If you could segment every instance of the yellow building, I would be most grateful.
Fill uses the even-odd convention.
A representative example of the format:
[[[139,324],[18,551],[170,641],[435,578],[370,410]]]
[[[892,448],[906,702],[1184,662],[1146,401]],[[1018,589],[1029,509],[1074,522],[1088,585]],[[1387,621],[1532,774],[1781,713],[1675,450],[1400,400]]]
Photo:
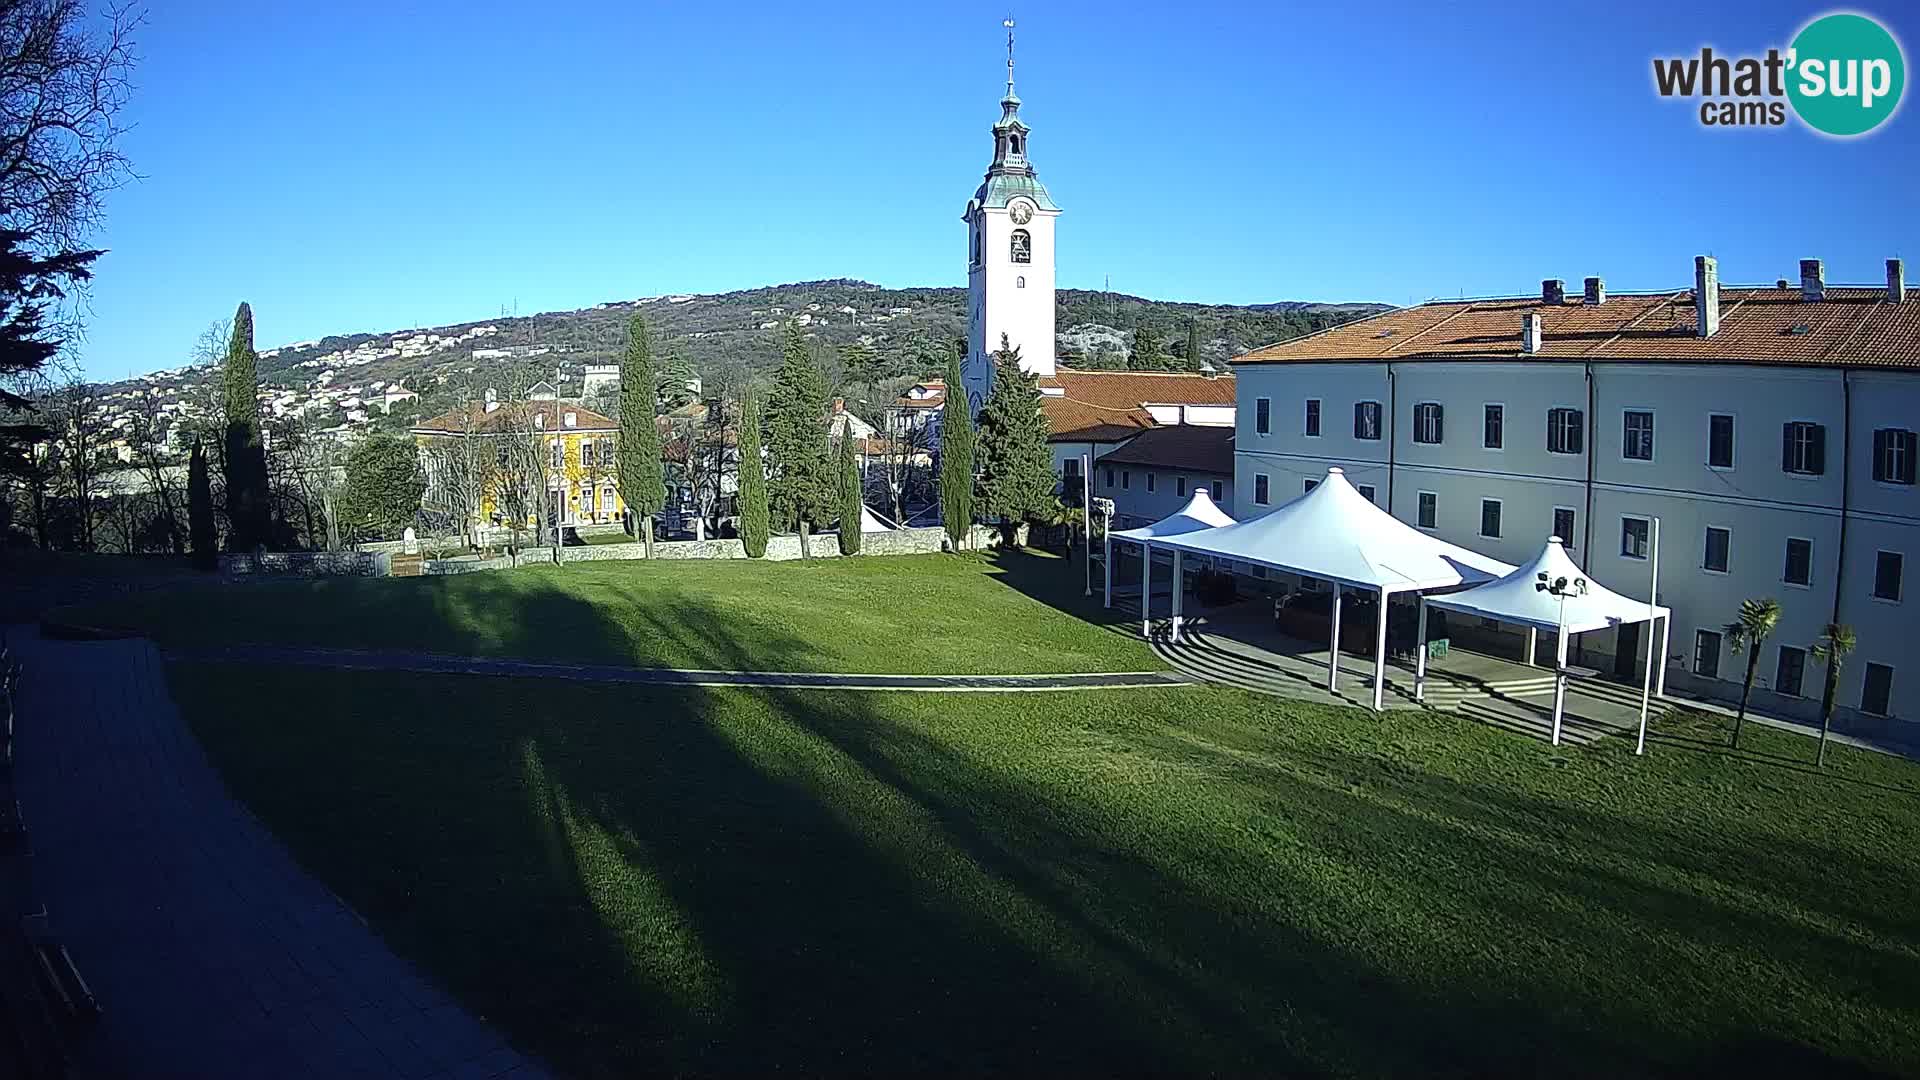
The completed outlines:
[[[490,390],[486,401],[470,403],[424,421],[410,431],[421,451],[429,486],[423,505],[453,510],[466,503],[469,523],[507,525],[502,507],[512,503],[505,491],[512,485],[546,490],[548,519],[564,526],[622,522],[625,508],[616,486],[617,422],[582,406],[549,398],[498,403]],[[529,509],[521,527],[533,526],[533,510]]]

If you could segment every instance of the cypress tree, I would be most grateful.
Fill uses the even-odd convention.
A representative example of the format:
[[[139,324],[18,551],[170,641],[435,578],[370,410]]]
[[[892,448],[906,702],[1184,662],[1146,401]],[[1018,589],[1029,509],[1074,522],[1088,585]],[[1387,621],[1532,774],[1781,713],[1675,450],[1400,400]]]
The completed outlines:
[[[650,331],[643,316],[635,313],[630,320],[626,345],[622,356],[620,382],[620,420],[616,481],[627,508],[639,518],[647,558],[653,558],[653,518],[666,504],[660,439],[656,421],[657,375],[652,357]]]
[[[232,550],[246,552],[266,542],[269,534],[269,515],[266,462],[257,405],[257,355],[254,348],[253,319],[249,303],[241,302],[234,318],[223,374],[223,403],[225,415],[225,480],[227,511],[230,523],[229,545]]]
[[[1132,353],[1129,365],[1131,369],[1147,371],[1164,369],[1166,365],[1166,356],[1156,330],[1149,324],[1143,321],[1133,330],[1133,342]]]
[[[656,380],[656,398],[662,411],[671,411],[696,401],[696,396],[690,387],[697,375],[689,362],[684,359],[676,345],[670,345],[657,373]]]
[[[1019,523],[1036,520],[1055,502],[1054,489],[1056,483],[1048,437],[1050,433],[1036,376],[1020,368],[1020,352],[1003,337],[1001,348],[994,353],[995,374],[992,389],[981,411],[979,432],[981,485],[985,512],[1000,520],[1004,543],[1013,544]]]
[[[1202,365],[1200,333],[1197,319],[1190,319],[1188,325],[1185,361],[1189,370],[1199,371]]]
[[[217,531],[214,515],[210,476],[203,445],[197,438],[191,448],[188,476],[188,508],[192,563],[195,568],[210,571],[217,568]]]
[[[843,556],[856,555],[861,550],[864,501],[861,479],[853,446],[854,438],[849,427],[840,437],[835,468],[840,480],[838,549]]]
[[[950,353],[945,374],[945,400],[943,405],[940,438],[940,493],[943,523],[954,551],[959,552],[970,537],[974,511],[974,464],[976,438],[968,405],[958,353]]]
[[[739,469],[738,497],[740,508],[740,537],[746,554],[753,558],[763,557],[767,548],[770,529],[767,482],[761,449],[761,411],[756,394],[750,389],[744,394],[738,435]]]
[[[773,473],[769,489],[771,512],[779,526],[799,532],[803,558],[809,554],[808,539],[812,527],[833,512],[837,485],[830,464],[826,430],[827,384],[797,325],[789,322],[767,418],[769,452]]]

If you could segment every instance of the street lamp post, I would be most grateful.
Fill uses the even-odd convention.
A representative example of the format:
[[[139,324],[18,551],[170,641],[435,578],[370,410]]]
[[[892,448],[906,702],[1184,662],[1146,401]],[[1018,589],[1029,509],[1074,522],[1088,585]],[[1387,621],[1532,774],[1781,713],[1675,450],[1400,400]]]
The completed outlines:
[[[1567,635],[1565,613],[1565,604],[1568,596],[1585,596],[1589,584],[1584,578],[1561,576],[1553,578],[1543,571],[1537,575],[1536,591],[1545,592],[1558,599],[1555,683],[1551,723],[1551,745],[1560,746],[1567,675]]]

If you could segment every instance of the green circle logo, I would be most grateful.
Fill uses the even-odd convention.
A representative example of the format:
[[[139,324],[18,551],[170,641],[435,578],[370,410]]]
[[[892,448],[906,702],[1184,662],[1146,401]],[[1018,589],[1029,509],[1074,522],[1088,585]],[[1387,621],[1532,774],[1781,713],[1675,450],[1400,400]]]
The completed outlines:
[[[1896,112],[1904,87],[1904,56],[1897,41],[1881,24],[1861,14],[1841,13],[1822,16],[1807,25],[1794,40],[1790,49],[1788,97],[1798,116],[1814,130],[1833,136],[1848,137],[1864,134],[1879,126]]]

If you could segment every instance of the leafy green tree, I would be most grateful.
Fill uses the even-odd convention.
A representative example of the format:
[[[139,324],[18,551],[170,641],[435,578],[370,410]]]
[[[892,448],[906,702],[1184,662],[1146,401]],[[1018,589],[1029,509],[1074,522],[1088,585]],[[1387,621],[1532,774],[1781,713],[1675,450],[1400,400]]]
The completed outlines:
[[[210,571],[217,568],[217,531],[214,513],[209,469],[202,443],[197,438],[191,448],[188,473],[188,509],[192,562],[195,568]]]
[[[1164,369],[1166,365],[1166,357],[1157,332],[1150,324],[1142,320],[1133,331],[1133,345],[1130,366],[1133,370],[1151,371]]]
[[[942,411],[940,439],[940,494],[943,523],[954,552],[961,551],[970,537],[974,514],[976,435],[966,396],[960,359],[956,352],[949,355],[945,377],[945,399]]]
[[[835,470],[840,479],[838,544],[840,553],[846,556],[856,555],[861,550],[864,501],[860,472],[853,446],[854,438],[850,430],[843,433],[837,442]]]
[[[649,328],[643,316],[636,313],[630,320],[621,363],[620,394],[620,427],[617,446],[616,483],[626,506],[638,519],[648,560],[653,557],[653,518],[665,506],[665,485],[661,456],[661,442],[656,420],[656,392],[658,387]]]
[[[233,551],[246,552],[266,543],[270,534],[270,509],[267,468],[258,410],[258,363],[254,345],[253,319],[249,303],[240,303],[233,321],[223,373],[225,500],[230,525],[229,546]]]
[[[826,426],[827,384],[797,324],[788,323],[781,362],[769,403],[767,422],[772,475],[769,488],[771,513],[781,528],[798,531],[803,558],[810,555],[808,543],[812,527],[833,513],[837,487],[830,462]]]
[[[1825,663],[1826,668],[1821,705],[1821,723],[1816,765],[1823,766],[1830,728],[1831,717],[1835,702],[1840,670],[1845,657],[1857,647],[1857,641],[1853,629],[1843,624],[1829,623],[1823,629],[1819,640],[1811,646],[1811,653],[1814,658]]]
[[[399,437],[374,434],[355,445],[348,455],[345,466],[345,487],[339,502],[340,516],[360,535],[394,539],[416,520],[427,485],[415,445]]]
[[[658,371],[656,394],[660,409],[669,412],[689,404],[696,400],[696,395],[690,387],[697,378],[697,373],[681,354],[677,345],[670,345]]]
[[[995,374],[991,391],[981,411],[979,427],[979,458],[984,511],[1000,521],[1003,543],[1013,545],[1019,523],[1040,520],[1056,498],[1048,425],[1036,376],[1020,367],[1020,352],[1003,333],[1001,346],[993,355]]]
[[[899,374],[898,365],[890,354],[884,353],[861,341],[856,341],[844,347],[841,352],[842,364],[848,379],[863,388],[867,402],[872,399],[878,387]]]
[[[1723,631],[1732,652],[1737,656],[1745,649],[1748,655],[1741,700],[1736,716],[1731,745],[1737,749],[1750,697],[1762,644],[1776,631],[1782,612],[1780,604],[1772,598],[1750,598],[1742,601],[1737,619],[1725,625]]]
[[[762,452],[762,416],[757,394],[749,388],[743,397],[738,431],[740,535],[746,555],[753,558],[763,558],[767,548],[770,530],[767,477]]]

